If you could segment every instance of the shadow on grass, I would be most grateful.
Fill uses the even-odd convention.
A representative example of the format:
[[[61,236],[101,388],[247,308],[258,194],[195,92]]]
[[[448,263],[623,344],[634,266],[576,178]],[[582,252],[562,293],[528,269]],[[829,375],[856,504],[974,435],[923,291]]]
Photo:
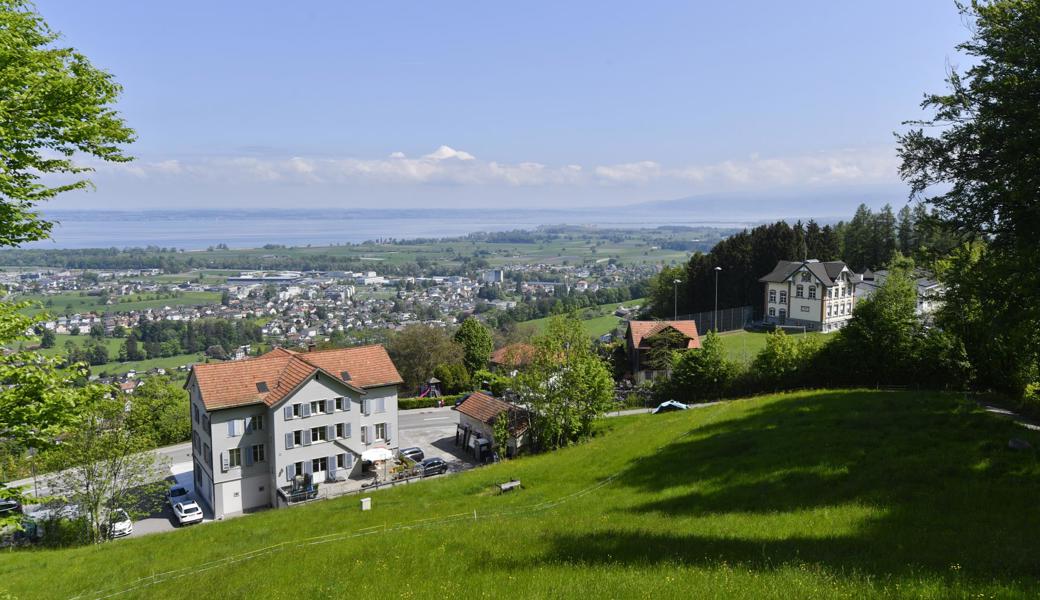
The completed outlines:
[[[838,392],[809,394],[766,403],[734,419],[707,424],[657,452],[631,462],[617,483],[637,491],[636,504],[612,509],[617,513],[641,516],[640,525],[625,529],[625,518],[615,520],[613,529],[555,535],[536,563],[633,564],[665,563],[710,566],[725,562],[765,570],[785,564],[815,563],[843,572],[914,577],[929,575],[941,578],[963,575],[995,582],[1040,576],[1040,518],[1036,500],[1040,495],[1040,471],[1035,451],[1016,452],[1006,448],[1009,437],[1023,437],[1037,444],[1036,434],[990,417],[952,395],[900,393]],[[801,524],[795,511],[816,510],[847,511],[839,527]],[[720,516],[734,516],[732,531],[718,532]],[[870,507],[868,518],[856,520],[854,507]],[[786,516],[785,533],[769,529]],[[661,517],[660,528],[644,518]],[[688,413],[663,417],[687,419]]]

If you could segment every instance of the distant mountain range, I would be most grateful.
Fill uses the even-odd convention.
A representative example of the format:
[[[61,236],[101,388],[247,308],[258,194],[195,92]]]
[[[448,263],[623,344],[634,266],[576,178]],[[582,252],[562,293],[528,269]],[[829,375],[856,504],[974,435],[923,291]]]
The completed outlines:
[[[791,222],[812,218],[821,223],[830,223],[849,219],[861,203],[876,210],[890,203],[896,212],[909,201],[905,186],[865,186],[857,189],[827,190],[823,189],[806,192],[780,192],[766,191],[755,193],[712,194],[698,195],[675,199],[645,202],[631,205],[625,208],[643,211],[655,211],[675,216],[684,220],[694,219],[705,222],[718,221],[768,221],[781,219]]]

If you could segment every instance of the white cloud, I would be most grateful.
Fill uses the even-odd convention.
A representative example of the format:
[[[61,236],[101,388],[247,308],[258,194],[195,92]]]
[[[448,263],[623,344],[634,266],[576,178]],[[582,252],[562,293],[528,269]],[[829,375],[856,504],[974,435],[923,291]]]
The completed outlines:
[[[99,175],[128,175],[140,179],[192,180],[230,184],[253,183],[316,184],[441,185],[463,185],[527,187],[534,186],[613,186],[637,188],[664,185],[693,192],[750,189],[781,186],[887,183],[896,182],[897,159],[891,149],[853,149],[786,157],[763,157],[751,154],[746,160],[727,160],[714,163],[667,166],[658,161],[648,160],[585,167],[577,164],[555,166],[533,161],[513,163],[479,160],[470,153],[444,145],[416,159],[397,151],[383,159],[294,157],[270,158],[252,156],[146,161],[124,164],[98,164]]]

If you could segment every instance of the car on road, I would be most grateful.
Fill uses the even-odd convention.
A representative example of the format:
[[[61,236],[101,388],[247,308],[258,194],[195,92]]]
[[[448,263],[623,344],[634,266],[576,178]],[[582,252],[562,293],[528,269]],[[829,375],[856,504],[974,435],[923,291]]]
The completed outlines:
[[[179,502],[188,501],[192,501],[189,492],[183,486],[175,485],[170,488],[167,492],[167,503],[172,507]]]
[[[442,459],[438,457],[432,457],[422,460],[418,465],[418,469],[421,476],[424,477],[440,474],[445,474],[448,470],[448,464]]]
[[[195,501],[188,499],[173,505],[173,510],[179,525],[184,525],[201,522],[203,519],[203,511]]]
[[[420,462],[425,458],[424,451],[418,447],[410,447],[399,450],[400,456],[407,458],[414,462]]]
[[[133,523],[127,512],[120,508],[113,511],[110,515],[109,535],[113,538],[121,537],[129,535],[133,532]]]

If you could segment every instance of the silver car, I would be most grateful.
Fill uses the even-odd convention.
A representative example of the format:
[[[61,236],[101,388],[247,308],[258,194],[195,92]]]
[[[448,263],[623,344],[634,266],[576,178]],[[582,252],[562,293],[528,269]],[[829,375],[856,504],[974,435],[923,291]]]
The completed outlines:
[[[111,512],[110,517],[110,523],[109,532],[111,537],[114,538],[130,535],[133,531],[133,523],[127,512],[120,508]]]

